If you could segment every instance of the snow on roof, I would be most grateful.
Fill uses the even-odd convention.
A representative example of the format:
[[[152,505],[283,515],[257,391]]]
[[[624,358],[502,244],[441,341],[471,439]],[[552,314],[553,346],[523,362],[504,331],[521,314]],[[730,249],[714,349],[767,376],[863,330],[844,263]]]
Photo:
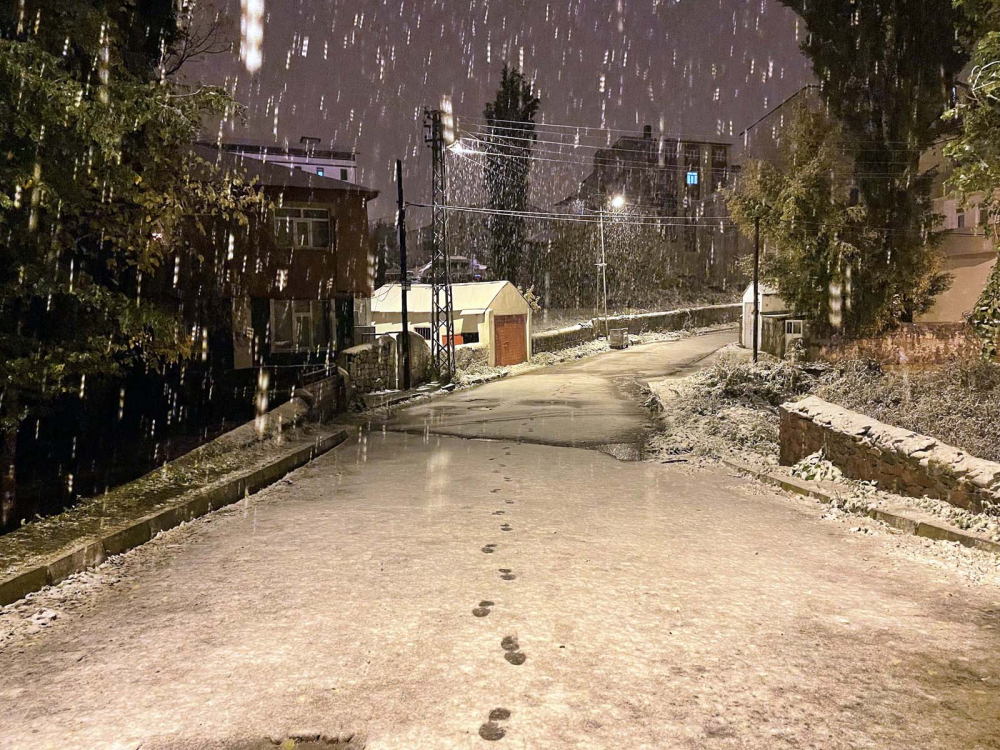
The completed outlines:
[[[761,296],[768,295],[780,295],[778,289],[774,286],[761,282],[759,285],[759,292]],[[753,283],[751,282],[747,287],[744,293],[744,297],[748,297],[752,299],[753,293]]]
[[[299,187],[360,193],[371,200],[378,195],[378,191],[364,186],[296,169],[292,165],[261,161],[253,157],[196,143],[191,149],[196,155],[224,170],[235,170],[244,174],[249,178],[258,177],[262,186],[287,187]]]
[[[453,298],[453,310],[487,310],[505,285],[511,285],[508,281],[457,283],[451,285]],[[373,293],[371,309],[373,313],[388,313],[401,312],[401,288],[398,283],[384,285]],[[407,296],[408,310],[416,312],[431,312],[431,284],[412,284]]]

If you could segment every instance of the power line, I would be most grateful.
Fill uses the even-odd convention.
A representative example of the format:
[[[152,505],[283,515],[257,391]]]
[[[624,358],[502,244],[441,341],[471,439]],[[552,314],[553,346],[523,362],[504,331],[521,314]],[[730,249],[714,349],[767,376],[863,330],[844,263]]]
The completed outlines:
[[[711,217],[708,221],[698,217],[643,215],[636,216],[627,214],[605,212],[603,220],[605,224],[635,226],[708,228],[738,228],[737,222],[729,217]],[[587,224],[601,224],[601,218],[598,214],[586,215],[495,209],[485,207],[442,205],[443,210],[476,214],[512,216],[528,219],[551,221],[563,221]],[[849,232],[877,232],[881,234],[936,234],[933,230],[911,229],[892,227],[847,226],[843,227],[835,226]],[[805,227],[830,227],[829,222],[817,222],[798,220],[790,223]],[[432,204],[408,203],[407,207],[432,208]]]
[[[491,158],[501,158],[553,163],[567,165],[580,165],[593,167],[593,162],[587,159],[540,157],[529,154],[507,154],[500,152],[488,152],[476,150],[452,152],[459,156],[469,158],[474,155],[479,155]],[[882,172],[856,172],[847,165],[839,167],[823,171],[852,178],[867,179],[877,178],[894,179],[902,179],[906,176],[902,173]],[[651,165],[628,164],[620,166],[622,169],[655,171],[679,173],[692,171],[692,168]],[[731,165],[725,168],[707,170],[713,173],[725,171],[735,171]],[[541,153],[559,153],[542,150]],[[775,161],[766,161],[772,164],[779,163]]]
[[[601,223],[601,219],[598,215],[584,216],[573,214],[558,214],[460,206],[445,205],[440,207],[447,211],[489,215],[510,216],[536,220],[557,221],[597,225]],[[693,219],[688,219],[684,221],[664,221],[651,217],[641,217],[641,221],[624,218],[620,215],[605,215],[604,222],[608,224],[634,226],[671,227],[685,227],[724,228],[724,224],[735,228],[735,222],[731,219],[716,220],[711,223],[699,223]],[[431,204],[407,203],[409,207],[426,208],[432,208]],[[671,217],[676,219],[685,217]]]
[[[609,151],[613,153],[634,153],[648,155],[652,152],[659,152],[659,148],[628,148],[616,144],[612,145],[597,145],[584,143],[546,140],[526,135],[510,135],[502,133],[489,132],[482,127],[478,127],[474,130],[463,131],[472,137],[490,143],[493,138],[499,141],[519,141],[533,144],[538,143],[576,149],[584,148],[599,151]],[[879,153],[882,149],[859,149],[849,146],[847,141],[842,142],[833,142],[845,144],[838,150],[842,153]],[[688,141],[676,141],[677,145],[722,145],[730,149],[734,149],[734,144],[729,144],[698,141],[692,139]],[[925,149],[910,148],[911,149],[883,149],[887,152],[922,153]],[[871,163],[888,163],[909,164],[911,161],[887,161],[879,160]],[[553,135],[557,137],[562,134],[552,134],[541,131],[541,135]],[[661,140],[653,140],[650,144],[661,144]],[[523,132],[530,132],[526,128]],[[536,133],[540,131],[530,131]]]
[[[637,139],[643,138],[643,134],[633,128],[617,128],[556,123],[552,122],[526,123],[524,121],[495,118],[488,120],[486,118],[469,115],[455,115],[459,121],[470,121],[488,126],[492,123],[506,123],[523,127],[532,126],[539,128],[557,128],[581,131],[596,131],[606,133],[612,133],[617,132],[630,134]],[[724,135],[707,136],[658,131],[654,138],[666,138],[671,140],[732,145],[736,145],[741,139],[737,136],[730,136],[734,143],[727,142]],[[910,141],[887,139],[845,139],[841,143],[903,144],[907,146],[907,150],[918,150],[920,147],[912,146]]]

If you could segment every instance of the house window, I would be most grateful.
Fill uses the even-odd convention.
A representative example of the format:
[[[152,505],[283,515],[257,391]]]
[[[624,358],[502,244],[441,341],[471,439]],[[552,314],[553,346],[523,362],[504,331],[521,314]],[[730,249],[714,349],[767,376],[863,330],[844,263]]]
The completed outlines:
[[[319,167],[318,169],[317,167],[317,175],[321,177],[325,176],[325,171],[323,167]]]
[[[304,353],[325,351],[333,346],[332,329],[328,322],[327,308],[329,303],[321,300],[271,300],[271,353]]]
[[[348,170],[345,168],[341,168],[340,171],[340,179],[343,181],[348,181]]]
[[[275,212],[275,236],[280,247],[327,249],[331,247],[331,223],[328,209],[302,208],[277,208]]]
[[[462,335],[463,343],[468,344],[474,344],[480,342],[480,336],[478,332],[465,332],[460,335]]]
[[[728,149],[724,146],[713,146],[711,151],[712,165],[712,185],[713,191],[725,187],[728,181]]]
[[[801,336],[803,332],[803,322],[800,320],[789,320],[785,322],[785,335],[796,335]]]
[[[690,200],[699,200],[701,196],[700,183],[701,149],[697,144],[689,144],[684,146],[684,165],[686,174],[687,196]]]
[[[415,332],[426,340],[430,340],[431,336],[431,327],[415,327]]]
[[[958,211],[956,214],[956,226],[959,230],[965,228],[966,224],[965,220],[966,216],[964,211]]]

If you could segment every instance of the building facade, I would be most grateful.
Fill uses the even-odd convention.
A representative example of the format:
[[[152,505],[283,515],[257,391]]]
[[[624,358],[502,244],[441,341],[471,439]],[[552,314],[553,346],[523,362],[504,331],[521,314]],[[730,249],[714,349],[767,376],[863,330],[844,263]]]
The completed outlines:
[[[248,179],[256,179],[272,206],[264,215],[254,217],[247,227],[213,226],[210,238],[196,240],[198,252],[176,257],[174,268],[161,279],[161,291],[180,305],[195,335],[217,367],[237,369],[331,362],[337,352],[356,344],[355,327],[370,324],[370,302],[374,286],[374,265],[368,239],[367,203],[378,195],[376,190],[295,167],[292,163],[259,159],[230,148],[215,148],[202,145],[194,147],[200,157]]]
[[[937,297],[931,310],[917,317],[916,323],[961,323],[977,302],[997,261],[995,246],[995,227],[980,210],[975,199],[964,206],[950,194],[946,184],[951,169],[942,152],[943,140],[920,155],[919,172],[933,174],[932,201],[933,209],[939,220],[935,230],[940,233],[940,250],[943,262],[943,270],[952,276],[951,286]],[[741,161],[756,159],[779,165],[784,163],[788,127],[797,107],[805,107],[815,112],[824,106],[817,84],[802,88],[740,134]]]
[[[582,182],[578,197],[588,208],[597,209],[615,195],[623,195],[633,205],[668,216],[681,216],[695,211],[699,202],[729,184],[731,143],[681,139],[662,136],[653,137],[651,126],[646,125],[642,135],[621,137],[609,148],[599,150],[595,153],[592,172]]]
[[[941,151],[943,144],[939,143],[921,155],[921,170],[934,169],[935,175],[932,196],[934,211],[940,219],[936,228],[941,234],[940,250],[943,257],[943,269],[952,275],[952,285],[936,299],[933,308],[917,318],[917,322],[932,323],[952,323],[964,321],[979,299],[997,262],[996,235],[997,227],[980,208],[975,198],[965,205],[949,194],[946,183],[950,171]]]

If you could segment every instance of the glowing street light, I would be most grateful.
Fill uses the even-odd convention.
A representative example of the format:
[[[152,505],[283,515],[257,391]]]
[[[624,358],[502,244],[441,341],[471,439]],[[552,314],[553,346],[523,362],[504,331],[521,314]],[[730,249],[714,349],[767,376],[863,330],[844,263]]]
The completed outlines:
[[[611,199],[610,204],[612,209],[619,210],[625,206],[625,198],[622,194],[617,194]]]
[[[451,98],[449,95],[442,95],[441,100],[441,119],[443,130],[443,136],[446,146],[451,146],[457,142],[456,126]]]

